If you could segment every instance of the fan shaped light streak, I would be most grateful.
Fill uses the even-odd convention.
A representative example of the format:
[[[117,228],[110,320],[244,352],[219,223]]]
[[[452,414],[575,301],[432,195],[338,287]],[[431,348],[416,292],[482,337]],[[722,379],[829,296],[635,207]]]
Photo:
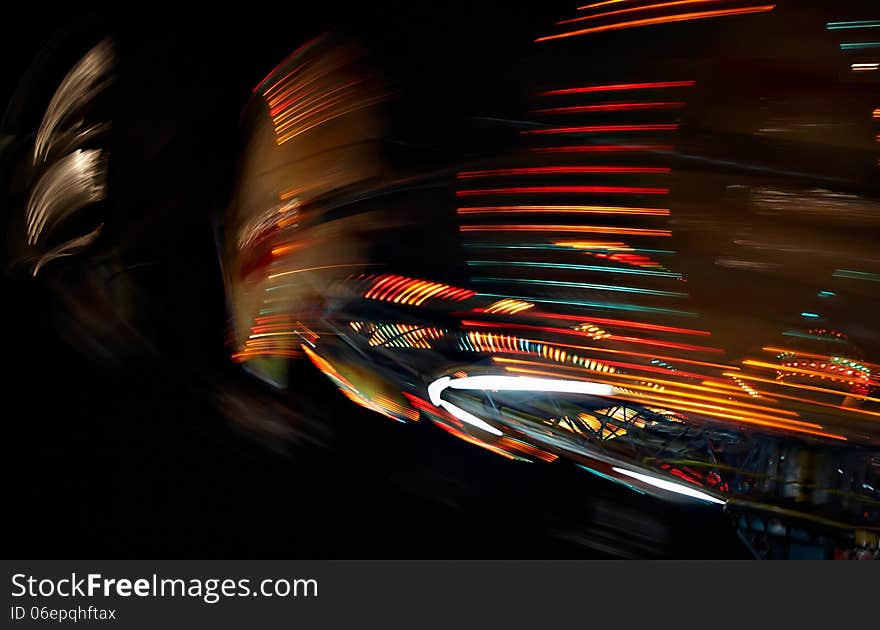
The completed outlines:
[[[671,492],[687,496],[716,504],[725,505],[726,501],[717,498],[688,486],[617,467],[611,467],[614,471],[639,480],[646,484]]]
[[[93,48],[75,64],[64,78],[52,98],[46,110],[35,138],[33,160],[34,164],[41,160],[46,160],[53,146],[68,132],[88,135],[103,128],[82,129],[80,117],[74,116],[80,108],[91,101],[111,83],[110,75],[114,60],[113,48],[109,40],[104,40]],[[61,129],[66,120],[68,129]]]
[[[363,298],[419,306],[429,299],[440,299],[461,301],[472,297],[477,293],[471,290],[458,288],[443,284],[394,275],[376,277],[371,287],[363,294]]]
[[[492,304],[484,309],[477,309],[476,312],[481,312],[489,314],[515,314],[533,308],[535,304],[519,300],[511,299],[502,299]]]
[[[79,149],[54,162],[37,181],[28,198],[25,216],[28,244],[36,244],[45,228],[54,224],[87,205],[103,200],[106,196],[107,165],[100,149],[83,150]]]
[[[777,5],[763,5],[757,6],[688,13],[636,20],[605,25],[541,37],[534,40],[536,42],[542,42],[594,33],[662,24],[740,15],[768,12],[774,10]]]

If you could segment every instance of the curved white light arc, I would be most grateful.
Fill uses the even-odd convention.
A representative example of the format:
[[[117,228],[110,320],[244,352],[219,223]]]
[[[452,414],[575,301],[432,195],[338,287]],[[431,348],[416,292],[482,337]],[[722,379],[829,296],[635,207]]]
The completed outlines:
[[[497,436],[502,436],[501,431],[474,415],[441,398],[442,392],[448,388],[461,390],[480,391],[527,391],[551,393],[577,393],[600,396],[611,395],[612,387],[604,384],[558,379],[546,379],[530,377],[498,375],[480,375],[455,379],[447,376],[439,378],[428,385],[427,392],[431,403],[446,410],[460,420]]]
[[[611,468],[617,472],[637,479],[645,483],[671,492],[714,503],[724,505],[726,502],[708,494],[702,492],[691,487],[651,476],[617,467]]]

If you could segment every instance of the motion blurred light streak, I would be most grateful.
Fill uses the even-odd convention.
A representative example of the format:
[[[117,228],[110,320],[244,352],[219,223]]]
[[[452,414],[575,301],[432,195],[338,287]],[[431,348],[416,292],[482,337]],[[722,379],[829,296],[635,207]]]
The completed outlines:
[[[33,162],[46,161],[53,146],[66,135],[76,133],[90,135],[82,127],[82,118],[75,116],[77,110],[93,100],[97,95],[108,87],[111,81],[110,75],[114,60],[113,48],[109,40],[104,40],[93,48],[73,66],[61,83],[54,94],[43,117],[34,142]],[[65,130],[60,127],[66,122],[69,127]]]
[[[868,20],[866,21],[854,21],[832,22],[827,23],[827,30],[846,30],[850,29],[873,28],[880,27],[880,20]]]
[[[554,263],[535,262],[527,261],[498,261],[476,260],[467,260],[468,266],[501,266],[524,267],[571,270],[576,271],[591,271],[603,273],[614,273],[632,275],[639,275],[655,277],[663,277],[677,279],[681,279],[681,275],[673,272],[653,271],[641,269],[635,269],[615,267],[608,267],[589,265]]]
[[[684,485],[648,475],[617,467],[611,467],[614,471],[631,477],[639,480],[646,484],[651,485],[670,492],[687,496],[716,504],[725,505],[726,501],[717,498],[713,496]]]
[[[27,241],[30,245],[36,243],[44,229],[83,207],[104,199],[106,195],[106,165],[100,149],[83,150],[79,149],[53,163],[42,175],[33,188],[27,202],[26,213]]]
[[[493,303],[484,309],[480,309],[476,312],[483,312],[489,314],[515,314],[533,308],[535,304],[528,302],[511,299],[503,299]]]
[[[687,351],[720,354],[724,353],[724,349],[659,340],[621,336],[612,334],[603,338],[608,340],[641,345],[649,345]],[[483,327],[501,329],[507,329],[530,330],[565,335],[570,335],[586,337],[593,337],[593,335],[576,330],[515,323],[491,322],[483,322],[471,320],[462,320],[462,325],[466,327]]]
[[[534,113],[543,114],[566,114],[600,112],[629,111],[651,110],[660,109],[673,109],[685,107],[685,102],[679,102],[667,101],[665,102],[643,102],[621,103],[608,103],[596,105],[587,105],[549,108],[534,110]]]
[[[464,179],[506,176],[529,175],[585,174],[643,174],[647,173],[658,174],[666,174],[672,171],[667,167],[603,166],[556,166],[552,167],[537,167],[515,168],[474,171],[465,171],[458,173],[457,178]]]
[[[338,264],[318,266],[281,272],[268,275],[267,278],[272,279],[300,273],[331,269],[370,266],[370,263],[346,263],[344,264]]]
[[[634,131],[638,132],[659,131],[677,131],[679,127],[678,124],[616,124],[596,125],[572,126],[543,129],[524,130],[519,133],[526,135],[548,135],[563,134],[627,132]]]
[[[641,288],[617,285],[610,285],[591,283],[552,280],[523,278],[482,277],[474,277],[472,281],[483,283],[507,283],[541,285],[549,287],[560,287],[619,292],[655,296],[682,298],[687,297],[686,293]]]
[[[533,187],[515,187],[505,188],[456,190],[456,196],[463,197],[489,195],[545,194],[621,194],[644,195],[665,195],[669,193],[669,188],[633,187],[609,186],[537,186]]]
[[[880,282],[880,274],[870,273],[844,269],[838,269],[833,272],[833,277],[839,278],[863,280],[875,282]]]
[[[687,398],[700,398],[699,396],[678,392],[679,397],[659,392],[654,389],[632,384],[625,386],[630,389],[645,390],[647,394],[628,394],[620,390],[615,396],[621,398],[633,398],[642,401],[646,398],[652,401],[661,402],[679,410],[693,412],[724,421],[733,420],[738,422],[771,428],[784,431],[789,431],[844,441],[848,441],[845,436],[809,428],[814,426],[820,428],[822,426],[791,420],[784,420],[772,415],[749,412],[744,409],[745,403],[737,405],[734,401],[724,400],[727,406],[689,401]],[[553,372],[508,367],[506,370],[517,373],[524,373],[553,375]],[[618,378],[627,378],[623,375],[614,374]],[[606,382],[614,388],[614,382]]]
[[[566,243],[523,243],[507,244],[471,242],[463,244],[466,249],[536,250],[567,251],[573,246]],[[618,251],[646,253],[664,255],[673,255],[676,251],[639,248],[632,248],[621,242],[593,241],[578,241],[578,249],[585,249],[603,251]]]
[[[390,275],[377,277],[370,288],[363,294],[363,298],[419,306],[429,299],[441,299],[459,301],[467,299],[475,295],[475,291],[453,287],[444,284],[419,280],[402,276]]]
[[[577,7],[577,10],[585,10],[613,4],[617,4],[623,2],[631,2],[634,0],[604,0],[604,1],[588,5],[581,6]]]
[[[586,321],[600,323],[606,325],[617,326],[640,329],[681,334],[705,336],[709,336],[713,333],[707,331],[690,329],[660,325],[644,322],[638,322],[623,320],[604,318],[597,318],[592,316],[570,315],[554,313],[540,312],[531,312],[529,316],[554,319],[561,319],[571,321]],[[731,366],[719,366],[726,368]]]
[[[541,37],[534,40],[536,42],[542,42],[594,33],[662,24],[706,19],[739,15],[768,12],[774,10],[777,5],[762,5],[749,7],[687,13],[610,24]]]
[[[852,43],[841,43],[840,46],[841,50],[854,50],[874,48],[880,48],[880,42],[856,42]]]
[[[644,5],[584,16],[569,19],[555,22],[560,25],[571,23],[629,13],[661,9],[676,6],[698,4],[717,4],[726,0],[675,0],[670,2],[666,2]]]
[[[671,237],[671,231],[662,229],[632,228],[617,226],[556,225],[536,224],[503,224],[501,225],[462,225],[458,228],[463,232],[480,232],[484,231],[511,232],[574,232],[627,235],[649,237]]]
[[[550,96],[600,92],[613,91],[624,91],[644,89],[662,89],[676,87],[693,87],[697,82],[692,80],[685,81],[655,82],[612,84],[580,87],[553,90],[542,92],[540,96]]]
[[[499,298],[508,297],[534,302],[548,304],[553,304],[610,310],[619,310],[689,317],[698,317],[697,313],[681,310],[630,304],[607,302],[601,302],[577,300],[564,300],[558,299],[542,298],[531,296],[517,296],[503,295],[492,293],[484,293],[480,292],[478,296]]]
[[[775,380],[739,373],[737,377],[744,380],[794,388],[809,391],[845,397],[850,397],[873,402],[880,402],[880,399],[871,397],[864,395],[852,394],[838,390],[818,387],[796,383],[787,382],[783,380]]]
[[[458,208],[457,212],[462,215],[471,214],[543,213],[562,214],[603,214],[626,215],[669,216],[669,210],[662,208],[640,208],[609,206],[575,205],[513,205],[509,206],[490,206],[464,207]]]
[[[598,153],[607,152],[611,153],[622,152],[670,152],[674,150],[673,145],[620,144],[610,145],[605,144],[601,145],[575,145],[548,147],[533,147],[528,150],[539,153]]]

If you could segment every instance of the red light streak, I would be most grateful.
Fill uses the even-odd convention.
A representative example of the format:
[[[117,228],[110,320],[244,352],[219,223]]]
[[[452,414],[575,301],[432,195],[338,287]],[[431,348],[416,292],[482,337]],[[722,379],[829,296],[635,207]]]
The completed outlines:
[[[607,325],[618,326],[628,328],[633,328],[663,332],[668,332],[692,335],[708,336],[711,335],[711,331],[706,331],[665,326],[642,322],[635,322],[615,319],[568,315],[555,314],[539,312],[529,312],[528,316],[583,322],[599,323]]]
[[[264,83],[270,79],[284,64],[309,47],[322,37],[317,37],[308,41],[296,49],[283,60],[258,83],[253,90],[252,93],[256,93]]]
[[[651,173],[666,174],[672,170],[667,167],[641,167],[619,166],[560,166],[558,167],[536,167],[497,169],[473,171],[465,171],[458,173],[457,178],[462,179],[467,179],[483,177],[525,175],[585,174],[595,173],[606,174],[624,173],[628,174],[643,173]]]
[[[610,340],[644,345],[648,345],[683,350],[723,354],[725,351],[719,348],[707,347],[689,344],[683,344],[675,342],[670,342],[658,340],[652,340],[640,338],[627,337],[611,335]]]
[[[456,192],[456,197],[463,197],[485,195],[537,194],[649,194],[664,195],[669,193],[669,188],[626,187],[610,186],[536,186],[534,187],[519,187],[484,189],[460,190]]]
[[[544,114],[562,114],[579,113],[602,112],[625,111],[637,111],[657,109],[670,109],[681,108],[685,106],[685,102],[645,102],[641,103],[622,103],[560,107],[535,110],[535,113]]]
[[[618,84],[598,85],[554,90],[542,92],[540,96],[549,96],[600,92],[613,91],[625,91],[643,89],[659,89],[675,87],[692,87],[697,83],[692,80],[687,81],[655,82]]]
[[[529,148],[530,151],[542,153],[591,153],[614,152],[668,151],[674,151],[673,145],[584,145],[576,146],[568,145],[570,146],[546,147],[541,147]]]
[[[542,135],[575,133],[593,133],[612,132],[635,131],[678,131],[679,124],[633,124],[631,125],[600,125],[578,126],[564,127],[545,129],[520,131],[524,135]]]

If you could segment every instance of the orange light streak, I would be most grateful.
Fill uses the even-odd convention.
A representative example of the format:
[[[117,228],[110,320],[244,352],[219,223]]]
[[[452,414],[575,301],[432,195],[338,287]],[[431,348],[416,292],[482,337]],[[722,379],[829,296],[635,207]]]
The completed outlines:
[[[653,389],[637,385],[629,384],[628,388],[645,391],[649,396],[636,396],[619,393],[614,397],[632,399],[644,403],[643,398],[648,398],[652,401],[668,403],[680,409],[718,418],[783,430],[787,430],[839,440],[846,441],[846,437],[836,434],[816,430],[810,427],[823,428],[819,425],[794,421],[780,421],[772,417],[736,409],[730,409],[722,406],[698,403],[662,394]],[[544,371],[510,367],[506,367],[506,371],[559,377],[556,373]],[[587,378],[569,377],[582,381],[603,383],[614,386],[617,385],[602,378]]]
[[[688,13],[616,23],[541,37],[534,40],[536,42],[541,42],[576,36],[594,33],[653,25],[713,18],[737,15],[760,13],[772,11],[777,5],[762,5],[758,6]]]
[[[739,379],[793,388],[838,396],[849,397],[875,402],[880,402],[880,399],[865,396],[842,391],[794,383],[779,380],[765,379],[740,373],[736,375]]]
[[[827,362],[831,362],[829,355],[823,355],[807,352],[797,349],[770,346],[766,346],[761,349],[767,352],[776,353],[795,354],[799,356],[812,358],[813,359]],[[873,370],[880,370],[880,364],[872,363],[859,359],[850,359],[842,355],[839,357],[843,360],[853,360]]]
[[[671,230],[655,229],[631,228],[612,226],[588,226],[566,225],[521,224],[506,224],[504,225],[462,225],[459,229],[463,232],[495,231],[528,232],[576,232],[610,234],[618,234],[651,237],[671,237]]]
[[[870,379],[865,374],[853,369],[848,370],[853,374],[826,372],[807,369],[798,367],[767,363],[753,360],[745,360],[741,363],[754,367],[766,368],[784,372],[831,378],[848,381],[865,381]],[[835,368],[838,365],[829,361]]]
[[[565,24],[611,16],[621,14],[659,9],[676,6],[695,4],[702,4],[722,2],[724,0],[676,0],[669,2],[659,3],[651,5],[645,5],[612,11],[573,18],[556,22],[557,25]]]

